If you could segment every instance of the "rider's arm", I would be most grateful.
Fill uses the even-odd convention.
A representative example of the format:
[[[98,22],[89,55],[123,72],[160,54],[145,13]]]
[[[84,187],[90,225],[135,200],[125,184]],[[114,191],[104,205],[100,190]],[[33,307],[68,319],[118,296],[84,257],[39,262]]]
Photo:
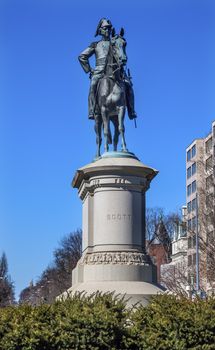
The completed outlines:
[[[81,65],[85,72],[88,73],[92,71],[89,63],[89,59],[95,52],[96,43],[92,43],[91,45],[80,54],[78,58]]]

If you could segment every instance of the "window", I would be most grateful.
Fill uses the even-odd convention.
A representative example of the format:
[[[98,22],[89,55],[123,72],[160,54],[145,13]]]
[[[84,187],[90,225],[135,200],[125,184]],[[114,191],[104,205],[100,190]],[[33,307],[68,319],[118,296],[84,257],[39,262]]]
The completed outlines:
[[[192,211],[196,210],[196,199],[195,197],[192,201]]]
[[[197,221],[195,216],[194,218],[193,216],[192,220],[192,224],[191,225],[193,230],[195,230]]]
[[[193,158],[196,154],[196,145],[194,145],[191,150],[191,155]]]
[[[188,150],[187,153],[187,161],[190,161],[191,157],[191,150]]]
[[[207,242],[210,244],[211,242],[213,244],[215,237],[214,231],[209,231],[211,232],[208,232],[207,238]]]
[[[206,153],[210,153],[210,151],[212,148],[212,137],[209,139],[208,139],[205,145],[205,147]]]
[[[189,273],[188,278],[189,283],[190,283],[193,287],[194,283],[196,283],[196,277],[195,273]]]
[[[186,223],[184,222],[182,223],[181,224],[181,231],[183,236],[187,235],[186,234],[186,230],[187,232],[186,227]]]
[[[194,255],[188,255],[188,266],[195,265],[196,265],[196,253],[192,254]]]
[[[190,178],[192,174],[191,173],[191,168],[190,166],[187,170],[187,179],[189,179]]]
[[[192,164],[192,174],[193,176],[196,172],[196,162]]]
[[[210,156],[206,161],[206,171],[210,171],[212,168],[212,156]]]
[[[196,238],[194,234],[192,237],[191,235],[188,239],[188,249],[195,248],[196,244]]]
[[[213,193],[211,193],[207,195],[206,198],[206,207],[210,209],[214,208],[213,207],[214,197]]]
[[[209,190],[213,185],[213,178],[212,174],[206,178],[206,190]]]
[[[196,190],[196,180],[192,182],[192,192],[193,194]]]
[[[151,256],[152,261],[155,266],[157,262],[156,260],[156,256]]]
[[[214,222],[214,216],[213,211],[208,214],[206,216],[207,227],[210,228],[211,224],[212,226]]]
[[[196,253],[194,253],[192,257],[192,261],[193,265],[196,265]]]
[[[192,238],[190,236],[188,239],[188,249],[191,249],[192,247]]]
[[[191,204],[191,200],[189,203],[188,201],[187,207],[188,213],[190,213],[192,209]]]
[[[191,194],[191,185],[190,183],[187,187],[187,196],[190,196]]]
[[[196,246],[196,239],[195,234],[192,238],[192,247],[195,248]]]
[[[191,230],[191,219],[189,219],[188,222],[188,230]]]

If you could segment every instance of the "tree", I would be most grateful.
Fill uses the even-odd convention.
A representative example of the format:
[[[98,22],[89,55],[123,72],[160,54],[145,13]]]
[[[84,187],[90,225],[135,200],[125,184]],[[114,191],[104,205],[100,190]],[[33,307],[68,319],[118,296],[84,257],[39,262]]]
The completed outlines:
[[[6,255],[4,252],[0,258],[0,307],[5,307],[7,306],[15,303],[14,290],[14,286],[8,273],[8,265]]]
[[[157,208],[148,208],[146,211],[146,248],[148,253],[157,267],[157,279],[159,284],[161,281],[161,265],[170,263],[171,249],[171,239],[173,235],[174,228],[175,222],[179,220],[179,213],[173,213],[165,214],[164,209],[156,207]]]
[[[57,269],[58,273],[59,282],[64,289],[64,290],[70,287],[71,285],[71,273],[72,269],[74,269],[78,261],[81,257],[82,247],[82,232],[81,230],[77,230],[77,231],[63,238],[60,243],[60,247],[55,250],[54,253],[54,265]]]
[[[163,208],[157,207],[153,207],[155,208],[147,208],[146,211],[146,240],[149,241],[153,239],[156,233],[157,228],[160,222],[161,221],[162,221],[168,233],[170,238],[172,238],[174,230],[174,224],[180,220],[180,214],[176,212],[165,214],[165,210]]]
[[[154,208],[147,208],[146,213],[146,247],[149,252],[150,250],[150,246],[155,242],[160,245],[164,248],[167,262],[170,258],[171,252],[171,241],[173,237],[174,230],[175,224],[179,222],[180,218],[179,213],[171,213],[165,214],[164,208],[156,207]]]
[[[36,305],[42,302],[48,303],[52,303],[58,295],[62,293],[70,287],[72,283],[72,272],[81,256],[82,238],[82,230],[77,230],[62,238],[59,248],[55,249],[53,253],[54,259],[50,266],[45,269],[38,280],[35,285],[32,284],[21,292],[19,303],[28,303],[32,305]]]
[[[192,286],[188,278],[188,269],[186,264],[184,264],[182,268],[181,266],[180,268],[176,265],[162,265],[161,283],[168,291],[176,295],[178,295],[186,297],[188,296],[188,292],[186,289],[189,285],[189,290],[192,291]]]

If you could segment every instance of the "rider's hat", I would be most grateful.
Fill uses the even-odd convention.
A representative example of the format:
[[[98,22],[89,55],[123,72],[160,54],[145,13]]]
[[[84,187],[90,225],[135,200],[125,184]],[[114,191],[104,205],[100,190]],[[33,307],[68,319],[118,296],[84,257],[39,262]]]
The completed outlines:
[[[97,25],[97,29],[95,35],[96,36],[100,34],[100,29],[105,27],[109,27],[112,28],[112,24],[111,21],[105,18],[102,18],[99,22],[98,27]]]

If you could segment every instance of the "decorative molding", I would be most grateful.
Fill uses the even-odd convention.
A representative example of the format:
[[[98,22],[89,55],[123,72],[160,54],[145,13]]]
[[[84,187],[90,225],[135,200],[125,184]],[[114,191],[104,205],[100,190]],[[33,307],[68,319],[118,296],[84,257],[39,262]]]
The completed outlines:
[[[89,194],[93,196],[95,191],[97,190],[101,190],[101,191],[109,189],[111,191],[113,191],[113,187],[116,191],[116,189],[123,191],[124,190],[128,190],[141,192],[145,193],[149,187],[149,183],[151,183],[146,179],[148,178],[143,178],[139,176],[134,176],[130,175],[126,176],[117,176],[117,177],[113,175],[112,176],[108,175],[108,176],[95,177],[88,179],[83,179],[79,187],[79,196],[83,201],[87,194]]]
[[[115,264],[136,265],[149,265],[150,261],[148,256],[142,253],[134,252],[100,252],[96,253],[87,253],[83,258],[83,259],[82,263],[91,265],[98,264]]]

